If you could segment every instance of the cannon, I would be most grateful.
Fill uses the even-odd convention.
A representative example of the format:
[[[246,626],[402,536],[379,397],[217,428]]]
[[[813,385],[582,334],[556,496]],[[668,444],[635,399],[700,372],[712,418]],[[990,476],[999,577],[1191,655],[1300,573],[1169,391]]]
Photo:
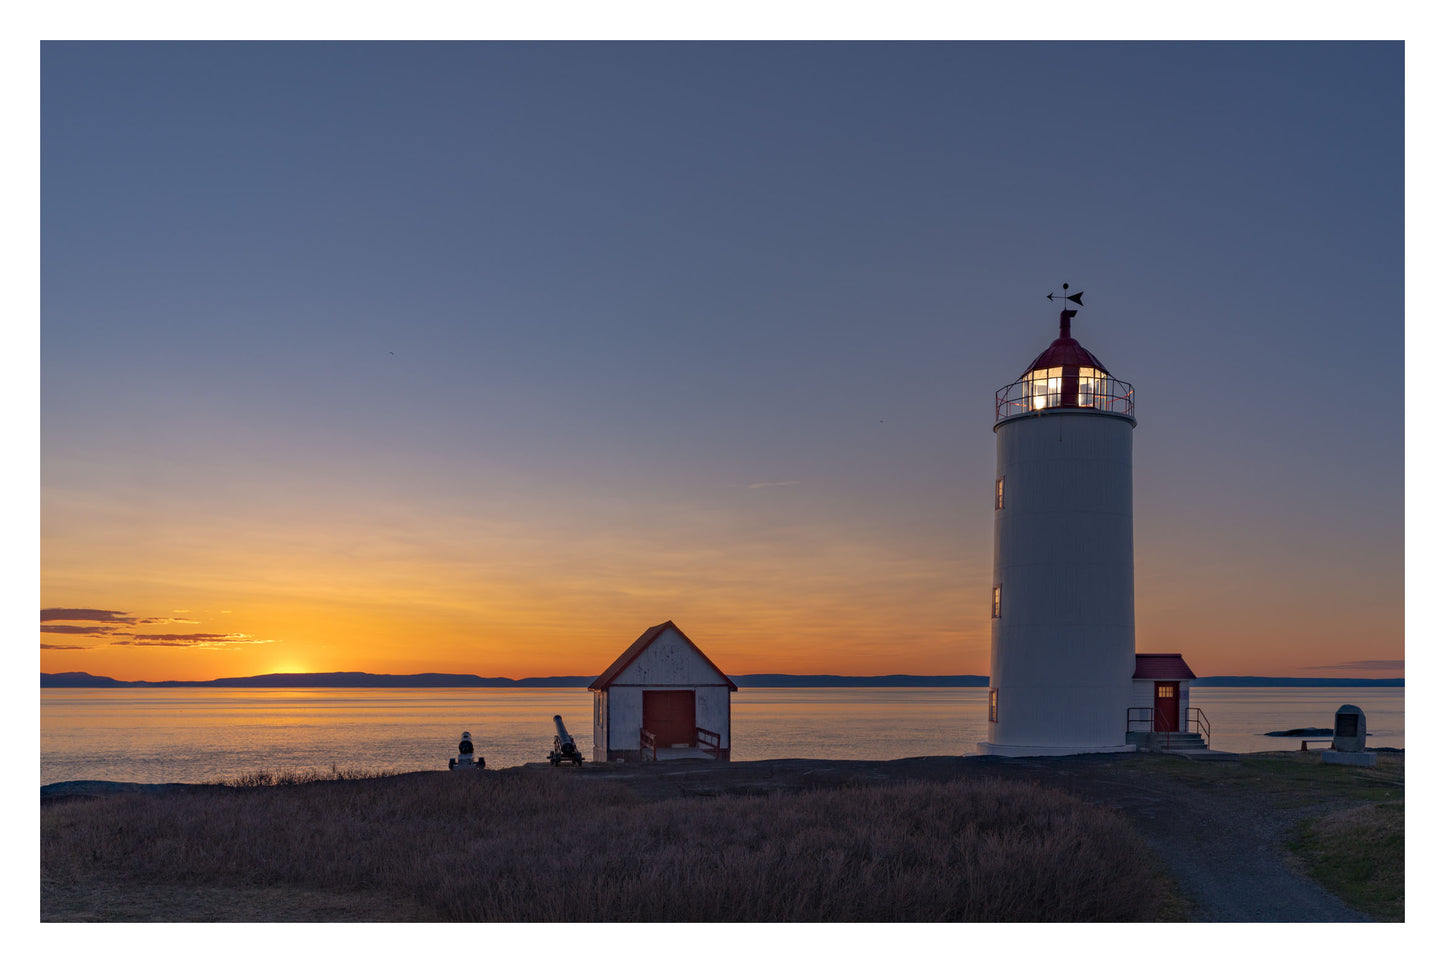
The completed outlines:
[[[469,732],[463,732],[461,740],[458,746],[458,756],[449,759],[449,770],[464,769],[485,770],[485,759],[480,756],[474,756],[474,749]]]
[[[560,715],[554,715],[554,725],[556,729],[553,751],[548,754],[548,759],[555,768],[565,761],[571,761],[574,765],[581,766],[583,761],[573,739],[567,731]]]

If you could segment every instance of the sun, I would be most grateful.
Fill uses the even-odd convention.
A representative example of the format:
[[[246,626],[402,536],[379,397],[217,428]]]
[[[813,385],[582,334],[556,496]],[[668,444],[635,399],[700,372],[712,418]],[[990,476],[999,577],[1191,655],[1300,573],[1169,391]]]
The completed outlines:
[[[270,670],[272,674],[294,674],[307,673],[311,671],[309,668],[297,663],[287,663],[275,667]]]

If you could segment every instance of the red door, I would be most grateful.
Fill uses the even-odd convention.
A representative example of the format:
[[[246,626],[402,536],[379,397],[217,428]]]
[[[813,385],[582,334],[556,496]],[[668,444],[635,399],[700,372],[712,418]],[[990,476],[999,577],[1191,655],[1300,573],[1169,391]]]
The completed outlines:
[[[1157,682],[1154,704],[1154,732],[1179,732],[1179,703],[1178,684],[1173,682]]]
[[[655,734],[657,747],[680,745],[694,745],[696,733],[695,710],[695,693],[691,690],[671,690],[653,691],[643,690],[643,727]]]

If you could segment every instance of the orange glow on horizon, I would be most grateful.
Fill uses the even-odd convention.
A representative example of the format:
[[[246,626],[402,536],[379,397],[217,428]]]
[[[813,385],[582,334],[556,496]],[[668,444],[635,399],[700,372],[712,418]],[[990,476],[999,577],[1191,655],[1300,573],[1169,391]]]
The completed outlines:
[[[89,623],[93,636],[62,619],[40,635],[42,672],[82,671],[124,680],[195,680],[285,672],[460,673],[513,678],[598,674],[649,626],[672,619],[727,673],[985,675],[989,672],[991,563],[985,551],[939,554],[938,541],[850,537],[846,529],[801,526],[740,529],[734,518],[656,509],[652,523],[602,527],[592,505],[536,523],[392,514],[369,505],[331,518],[276,515],[267,520],[208,518],[165,539],[136,539],[130,529],[107,530],[113,516],[69,504],[66,522],[45,525],[42,559],[43,606],[115,608],[129,622]],[[1403,593],[1386,566],[1359,563],[1358,596],[1319,594],[1320,566],[1345,564],[1326,553],[1277,563],[1272,581],[1244,578],[1225,549],[1209,555],[1202,534],[1181,527],[1176,543],[1142,541],[1136,557],[1136,650],[1182,653],[1197,675],[1401,676],[1404,670],[1350,668],[1356,660],[1403,658]],[[986,546],[991,519],[985,507],[959,539]]]

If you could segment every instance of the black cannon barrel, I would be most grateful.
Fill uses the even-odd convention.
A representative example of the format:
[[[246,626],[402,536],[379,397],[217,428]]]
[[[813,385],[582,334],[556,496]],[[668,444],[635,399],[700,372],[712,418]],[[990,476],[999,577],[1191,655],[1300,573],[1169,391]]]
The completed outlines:
[[[575,742],[567,731],[560,715],[554,715],[554,724],[559,738],[564,749],[575,749]]]

